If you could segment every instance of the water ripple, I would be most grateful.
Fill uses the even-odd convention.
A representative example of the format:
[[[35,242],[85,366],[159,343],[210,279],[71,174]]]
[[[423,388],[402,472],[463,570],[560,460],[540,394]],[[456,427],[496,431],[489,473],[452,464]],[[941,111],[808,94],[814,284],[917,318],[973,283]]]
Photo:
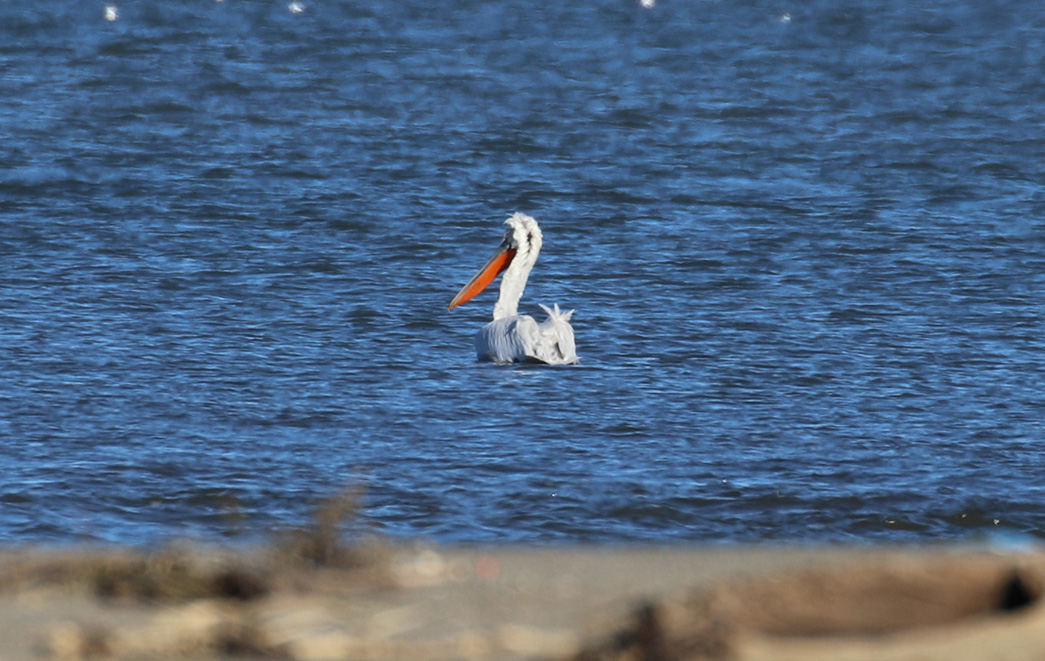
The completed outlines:
[[[0,179],[0,431],[3,435],[0,529],[12,539],[145,543],[177,536],[249,538],[304,519],[316,500],[354,482],[367,486],[363,518],[383,533],[458,541],[853,540],[922,541],[998,532],[1041,536],[1042,342],[1045,228],[1042,222],[1042,89],[1035,55],[1045,38],[1037,4],[1016,1],[1000,13],[960,1],[929,9],[896,2],[841,7],[823,0],[787,12],[727,4],[503,3],[437,8],[410,1],[336,6],[220,3],[120,4],[112,22],[99,7],[66,1],[11,9],[0,29],[2,172]],[[501,218],[519,209],[541,220],[547,243],[524,300],[573,307],[581,364],[572,369],[474,364],[471,336],[490,317],[491,294],[448,314],[444,306],[499,240]]]

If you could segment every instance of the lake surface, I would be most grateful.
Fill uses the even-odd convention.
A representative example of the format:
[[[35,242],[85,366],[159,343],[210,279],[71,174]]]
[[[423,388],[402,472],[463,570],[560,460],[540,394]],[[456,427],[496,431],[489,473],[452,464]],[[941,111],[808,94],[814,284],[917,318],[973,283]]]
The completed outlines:
[[[153,544],[174,538],[254,540],[307,520],[318,501],[354,484],[364,489],[362,522],[383,535],[448,542],[909,542],[1045,536],[1045,20],[1039,1],[659,1],[650,7],[624,0],[574,2],[365,0],[115,2],[51,1],[0,8],[0,541]],[[578,367],[496,366],[474,362],[473,335],[490,317],[496,289],[449,313],[445,306],[500,242],[503,219],[518,210],[539,219],[546,243],[519,310],[541,316],[537,302],[575,310]]]

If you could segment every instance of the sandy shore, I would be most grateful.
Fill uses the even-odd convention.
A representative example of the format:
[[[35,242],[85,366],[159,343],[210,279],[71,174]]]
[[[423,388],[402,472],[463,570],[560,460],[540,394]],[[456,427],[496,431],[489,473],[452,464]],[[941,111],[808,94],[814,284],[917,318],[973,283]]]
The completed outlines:
[[[262,548],[238,549],[186,547],[152,551],[103,549],[78,550],[8,549],[0,552],[0,659],[218,659],[239,658],[319,660],[566,659],[725,659],[754,660],[1045,659],[1045,612],[1041,607],[1045,554],[951,549],[791,548],[456,548],[375,546],[305,554]]]

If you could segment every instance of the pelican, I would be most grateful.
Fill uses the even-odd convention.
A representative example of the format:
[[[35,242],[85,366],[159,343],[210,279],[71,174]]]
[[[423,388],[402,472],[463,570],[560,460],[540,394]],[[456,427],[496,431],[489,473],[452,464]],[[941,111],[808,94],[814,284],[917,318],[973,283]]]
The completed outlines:
[[[539,324],[530,316],[516,313],[529,275],[536,261],[543,242],[542,233],[536,221],[528,215],[517,212],[504,222],[508,228],[503,241],[493,256],[486,264],[457,294],[448,306],[449,310],[470,300],[489,286],[497,276],[503,273],[499,297],[494,307],[493,321],[485,325],[476,336],[475,344],[478,360],[499,363],[533,362],[551,364],[573,364],[579,361],[575,348],[574,332],[569,322],[574,311],[561,312],[557,304],[552,308],[540,306],[548,315],[548,319]]]

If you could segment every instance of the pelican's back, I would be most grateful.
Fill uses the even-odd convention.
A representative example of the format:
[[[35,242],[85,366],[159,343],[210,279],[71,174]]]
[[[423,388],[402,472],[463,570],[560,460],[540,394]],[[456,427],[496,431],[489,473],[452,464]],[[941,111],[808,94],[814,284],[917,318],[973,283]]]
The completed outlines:
[[[576,350],[573,329],[569,322],[574,311],[570,310],[563,314],[557,304],[550,309],[542,304],[541,308],[548,314],[548,319],[539,325],[541,339],[536,348],[537,358],[542,362],[553,364],[573,364],[579,362]]]
[[[576,354],[573,330],[569,323],[573,310],[562,313],[557,305],[552,309],[541,306],[548,314],[548,319],[539,324],[529,315],[517,315],[497,319],[485,325],[476,336],[476,350],[478,360],[499,363],[537,362],[551,364],[572,364],[580,361]]]

